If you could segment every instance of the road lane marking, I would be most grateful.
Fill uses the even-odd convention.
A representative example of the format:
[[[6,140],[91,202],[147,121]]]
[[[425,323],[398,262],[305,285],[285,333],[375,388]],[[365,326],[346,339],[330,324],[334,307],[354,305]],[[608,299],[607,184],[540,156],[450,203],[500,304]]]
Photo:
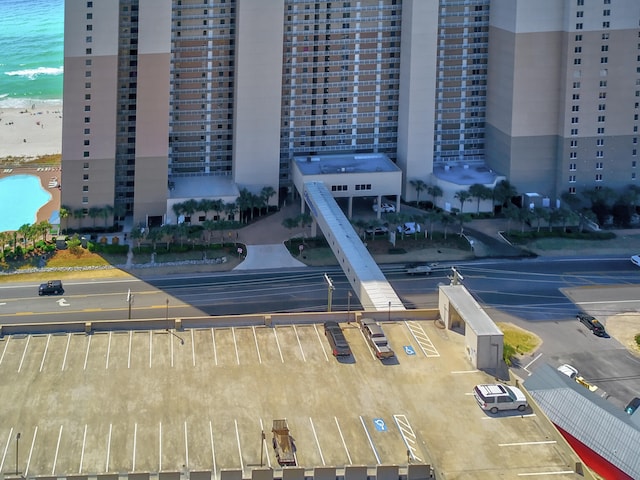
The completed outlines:
[[[136,467],[136,457],[137,437],[137,423],[134,423],[133,441],[132,462],[132,471],[135,471]]]
[[[83,460],[85,451],[86,443],[87,428],[87,424],[85,424],[84,429],[81,452],[79,467],[78,473],[81,474],[82,472]]]
[[[184,421],[184,430],[185,450],[185,466],[188,472],[189,466],[189,459],[188,438],[188,432],[187,423],[188,422]]]
[[[7,453],[12,436],[13,432],[13,427],[11,427],[9,433],[5,447],[2,457],[2,459],[0,462],[0,471],[4,471],[4,464]]]
[[[374,445],[371,437],[365,424],[365,422],[362,416],[359,416],[363,428],[367,437],[371,448],[373,452],[376,459],[377,464],[381,463],[380,459]]]
[[[109,470],[110,451],[112,432],[112,425],[110,422],[107,443],[106,461],[105,468],[105,472],[108,472]]]
[[[276,333],[277,328],[275,327],[274,326],[273,331],[275,339],[278,349],[282,364],[283,362],[284,364],[284,360],[281,347],[278,339],[277,332]]]
[[[71,334],[67,334],[67,341],[65,350],[63,358],[62,366],[61,367],[61,371],[64,371],[65,365],[66,367],[66,362],[68,354],[71,337]]]
[[[508,446],[521,446],[536,445],[555,444],[558,442],[553,440],[548,440],[550,441],[541,441],[529,442],[507,443],[499,444],[497,445],[501,447]]]
[[[304,354],[304,353],[299,336],[295,325],[291,325],[293,326],[294,334],[295,332],[297,340],[301,353],[302,357],[304,362],[306,362],[306,358]]]
[[[38,431],[38,426],[35,427],[33,438],[29,452],[28,458],[23,477],[27,477],[30,464],[34,449],[36,439]]]
[[[12,337],[10,336],[8,336],[2,353],[2,356],[0,356],[0,365],[1,365],[5,355],[7,348]]]
[[[85,357],[83,369],[86,370],[88,361],[89,352],[91,343],[92,335],[89,335],[88,337],[86,353],[85,352]]]
[[[59,434],[55,451],[53,464],[52,468],[51,475],[54,475],[58,457],[60,444],[63,430],[63,426],[61,425],[60,427]]]
[[[253,335],[259,361],[259,364],[262,364],[262,362],[259,347],[256,333],[255,326],[250,327],[252,328]]]
[[[237,444],[239,456],[240,464],[240,470],[242,471],[244,470],[244,466],[242,457],[242,453],[239,435],[239,432],[237,419],[234,419],[235,428]]]
[[[231,330],[234,343],[235,350],[236,356],[237,365],[240,365],[238,347],[235,334],[235,330],[232,326]]]
[[[19,362],[18,372],[20,372],[24,361],[29,343],[31,336],[29,336],[31,335],[27,336],[27,341],[25,342],[25,346],[23,352],[20,363]]]
[[[344,448],[349,462],[349,464],[353,464],[352,460],[349,453],[345,440],[338,421],[337,417],[334,416],[334,419]]]
[[[211,328],[212,341],[214,357],[214,361],[216,366],[218,365],[217,352],[215,340],[215,337],[214,328]]]
[[[192,362],[194,368],[196,365],[196,361],[195,344],[194,329],[192,329],[191,332],[192,352]]]
[[[529,367],[542,356],[542,353],[539,353],[534,359],[525,366],[523,367],[523,371],[524,370],[531,375],[531,372],[529,372],[528,367]]]
[[[51,337],[51,333],[47,335],[47,340],[45,346],[45,347],[42,358],[40,367],[39,372],[42,372],[48,349]]]
[[[325,344],[321,338],[316,324],[314,324],[314,329],[315,329],[318,340],[324,355],[327,362],[329,361],[329,357],[328,356],[325,348]]]
[[[324,466],[326,465],[322,451],[319,442],[313,422],[311,417],[309,417],[309,419],[314,438],[321,458],[322,464]]]
[[[212,425],[212,421],[211,420],[209,421],[210,439],[212,455],[212,460],[214,479],[216,476],[216,463],[215,454],[214,441]]]

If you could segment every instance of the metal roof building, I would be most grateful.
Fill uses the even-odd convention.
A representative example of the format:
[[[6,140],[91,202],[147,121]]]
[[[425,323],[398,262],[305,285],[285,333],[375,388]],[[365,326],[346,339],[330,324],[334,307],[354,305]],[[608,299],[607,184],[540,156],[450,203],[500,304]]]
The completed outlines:
[[[630,416],[603,398],[547,365],[541,365],[524,383],[526,389],[549,418],[560,430],[563,435],[589,467],[605,478],[628,479],[640,479],[640,419]]]

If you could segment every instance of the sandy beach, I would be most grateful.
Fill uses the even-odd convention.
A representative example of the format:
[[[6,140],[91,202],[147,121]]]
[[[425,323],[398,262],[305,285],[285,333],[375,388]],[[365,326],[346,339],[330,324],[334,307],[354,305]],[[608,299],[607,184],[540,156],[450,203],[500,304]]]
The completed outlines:
[[[27,108],[6,108],[0,107],[0,158],[13,157],[24,157],[29,159],[45,155],[61,153],[62,124],[62,102],[41,102],[33,104]]]

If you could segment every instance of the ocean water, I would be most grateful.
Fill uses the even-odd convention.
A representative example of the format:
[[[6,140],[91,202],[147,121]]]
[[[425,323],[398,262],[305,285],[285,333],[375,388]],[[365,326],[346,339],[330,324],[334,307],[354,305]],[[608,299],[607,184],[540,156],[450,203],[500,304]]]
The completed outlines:
[[[27,107],[35,101],[46,101],[59,104],[62,100],[63,74],[63,56],[64,0],[0,0],[0,107]]]

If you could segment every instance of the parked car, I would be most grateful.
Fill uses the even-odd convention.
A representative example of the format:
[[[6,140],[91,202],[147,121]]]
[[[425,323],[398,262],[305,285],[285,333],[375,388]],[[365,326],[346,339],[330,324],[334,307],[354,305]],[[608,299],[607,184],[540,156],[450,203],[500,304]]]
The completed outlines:
[[[384,213],[392,213],[396,211],[395,206],[389,203],[382,202],[380,206],[380,211]],[[379,208],[377,203],[373,203],[373,210],[374,212],[378,212]]]
[[[349,345],[338,323],[334,321],[328,321],[324,323],[324,331],[330,345],[333,355],[337,357],[342,356],[351,356],[351,351]]]
[[[358,322],[364,335],[374,352],[377,358],[382,359],[390,358],[396,355],[389,345],[387,338],[379,324],[375,320],[368,318],[360,318]]]
[[[594,334],[601,337],[608,337],[608,336],[604,327],[597,319],[592,316],[584,313],[580,313],[575,316],[579,321],[588,327],[592,332]]]
[[[51,280],[45,283],[40,284],[38,292],[40,296],[45,295],[54,295],[63,294],[64,292],[63,286],[61,280]]]
[[[430,266],[426,264],[418,263],[413,263],[405,265],[405,273],[409,275],[430,275],[432,270]]]
[[[631,258],[631,262],[637,266],[640,266],[640,254],[636,255],[633,255]]]
[[[640,398],[638,397],[634,397],[625,408],[625,412],[631,415],[640,407]]]
[[[414,234],[417,232],[421,232],[421,228],[419,223],[414,222],[407,222],[405,223],[397,226],[397,229],[398,233],[410,234]]]
[[[482,384],[474,387],[474,397],[482,410],[487,410],[494,414],[501,410],[513,410],[524,411],[528,406],[526,398],[523,392],[519,388],[501,384]]]
[[[385,226],[369,226],[365,231],[366,234],[372,236],[380,236],[387,235],[389,231],[387,227]]]
[[[572,379],[577,379],[575,378],[579,376],[578,370],[574,367],[568,364],[563,364],[557,368],[558,371]]]

